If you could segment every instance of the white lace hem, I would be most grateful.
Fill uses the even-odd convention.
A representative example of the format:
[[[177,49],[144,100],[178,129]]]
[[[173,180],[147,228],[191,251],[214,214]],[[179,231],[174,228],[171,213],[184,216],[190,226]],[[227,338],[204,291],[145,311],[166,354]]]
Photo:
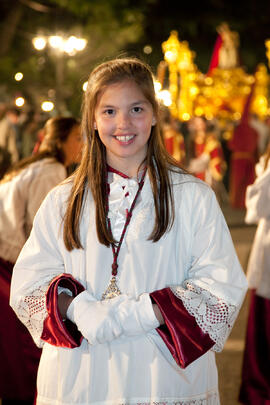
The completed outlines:
[[[52,280],[52,274],[46,278],[31,286],[31,289],[28,290],[26,294],[19,302],[16,311],[17,316],[26,327],[29,331],[34,341],[38,347],[42,348],[45,342],[40,338],[42,334],[44,321],[48,315],[46,307],[46,294],[49,286]]]
[[[139,402],[136,403],[136,405],[219,405],[220,403],[219,396],[218,392],[214,391],[215,392],[208,393],[195,398],[184,399],[168,400],[164,399],[163,401]],[[129,405],[124,403],[123,403],[120,405]]]
[[[199,287],[190,280],[184,281],[184,286],[171,287],[172,292],[179,298],[181,299],[185,308],[191,315],[195,317],[196,321],[202,330],[210,336],[215,343],[212,349],[217,352],[221,351],[236,319],[239,311],[239,309],[234,305],[229,304],[212,294],[210,292]]]
[[[107,400],[100,402],[93,402],[93,404],[97,405],[102,403],[108,405],[168,405],[220,405],[219,393],[216,389],[211,391],[204,394],[194,396],[187,398],[157,398],[150,401],[141,402],[140,400],[136,399],[131,399],[127,402],[125,402],[121,399],[117,400]],[[55,402],[49,400],[49,399],[39,396],[38,401],[41,405]],[[65,404],[59,401],[59,405],[61,404]]]

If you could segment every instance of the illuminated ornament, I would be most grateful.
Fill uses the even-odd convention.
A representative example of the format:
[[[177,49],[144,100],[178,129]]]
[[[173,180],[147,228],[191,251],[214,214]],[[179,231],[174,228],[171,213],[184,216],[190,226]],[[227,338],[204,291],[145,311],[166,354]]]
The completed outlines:
[[[156,93],[157,93],[161,90],[162,86],[162,85],[159,81],[155,80],[154,83],[154,88]]]
[[[169,91],[171,96],[170,111],[175,118],[182,120],[187,121],[193,113],[193,101],[198,93],[198,89],[195,83],[197,75],[197,68],[193,61],[195,54],[189,48],[187,41],[179,42],[177,31],[172,31],[168,40],[162,43],[162,49],[164,53],[164,57],[166,64],[160,64],[159,69],[158,76],[163,84],[164,79],[164,73],[166,66],[168,66],[169,74]]]
[[[176,31],[172,31],[170,36],[168,40],[162,43],[162,49],[164,53],[164,58],[168,65],[169,69],[169,91],[171,95],[171,99],[172,101],[170,107],[171,112],[173,116],[177,117],[178,113],[177,103],[178,95],[178,79],[179,81],[178,72],[178,68],[177,63],[178,57],[180,50],[180,44],[178,38],[178,34]]]
[[[169,91],[167,90],[163,90],[157,93],[157,98],[162,101],[162,102],[165,106],[170,107],[172,103],[171,95]]]
[[[251,107],[251,112],[252,112],[256,113],[259,117],[264,118],[268,113],[268,109],[269,85],[270,79],[267,71],[267,67],[263,64],[259,64],[257,68],[257,70],[255,74],[255,79],[256,83],[255,88],[254,95]]]
[[[184,122],[194,116],[204,116],[208,119],[215,117],[220,121],[238,121],[241,117],[245,101],[251,90],[251,87],[256,80],[253,100],[251,106],[251,111],[263,119],[269,112],[269,86],[270,80],[266,66],[260,63],[254,76],[249,74],[239,65],[238,49],[239,45],[239,36],[237,32],[231,31],[227,23],[223,23],[217,28],[218,34],[218,47],[215,46],[209,70],[206,74],[201,73],[193,61],[195,53],[190,50],[187,41],[179,41],[177,31],[172,31],[168,40],[162,43],[162,49],[165,59],[159,63],[157,70],[157,80],[155,87],[157,97],[164,105],[168,106],[173,117]],[[267,56],[270,68],[270,38],[265,43],[267,50]],[[165,76],[168,71],[168,78]],[[169,95],[164,92],[169,92]]]

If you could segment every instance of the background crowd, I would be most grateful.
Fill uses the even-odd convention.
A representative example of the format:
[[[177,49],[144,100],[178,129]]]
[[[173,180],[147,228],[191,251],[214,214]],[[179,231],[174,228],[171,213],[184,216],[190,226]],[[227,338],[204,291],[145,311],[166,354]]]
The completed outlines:
[[[255,165],[266,151],[270,138],[270,116],[263,119],[254,114],[249,114],[248,111],[244,112],[240,121],[234,121],[214,119],[208,120],[204,117],[195,116],[186,122],[180,121],[171,116],[170,110],[163,106],[162,113],[162,129],[166,150],[186,169],[197,177],[207,182],[214,190],[220,203],[229,204],[236,209],[245,209],[245,195],[247,186],[255,181]],[[37,151],[42,140],[44,132],[44,124],[48,118],[47,114],[31,111],[25,112],[15,107],[2,104],[0,115],[0,179],[11,165],[22,159],[30,156]],[[69,172],[75,168],[70,167]]]

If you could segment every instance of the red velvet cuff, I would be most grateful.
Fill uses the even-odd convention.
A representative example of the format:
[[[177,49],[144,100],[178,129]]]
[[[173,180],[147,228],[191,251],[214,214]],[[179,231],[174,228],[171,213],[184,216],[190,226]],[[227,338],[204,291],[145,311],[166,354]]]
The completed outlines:
[[[68,320],[63,320],[59,312],[58,305],[58,287],[68,288],[72,292],[73,296],[76,296],[86,289],[69,274],[61,274],[53,280],[48,289],[46,296],[46,307],[48,312],[48,316],[45,320],[41,339],[55,346],[61,347],[72,348],[80,346],[82,340],[82,336],[75,324]]]
[[[150,294],[151,298],[158,306],[161,312],[165,322],[165,324],[157,328],[157,331],[170,351],[174,359],[181,368],[185,368],[192,362],[208,351],[215,343],[198,325],[195,319],[185,308],[181,300],[173,294],[170,288],[163,288],[165,289],[158,290]]]

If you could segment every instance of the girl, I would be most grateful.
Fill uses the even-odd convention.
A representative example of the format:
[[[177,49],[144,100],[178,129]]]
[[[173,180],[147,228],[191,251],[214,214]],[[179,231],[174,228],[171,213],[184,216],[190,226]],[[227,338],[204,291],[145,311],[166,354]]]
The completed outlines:
[[[124,58],[106,62],[94,69],[90,76],[84,102],[82,128],[87,141],[81,164],[73,178],[50,193],[37,214],[31,235],[24,247],[15,267],[12,285],[11,304],[19,317],[27,326],[36,342],[43,349],[38,376],[37,405],[60,404],[208,404],[215,405],[219,403],[217,374],[214,352],[221,349],[236,317],[246,290],[246,281],[236,256],[227,226],[212,191],[206,184],[183,172],[166,152],[159,128],[159,112],[154,90],[152,73],[146,64],[136,59]]]
[[[20,399],[32,403],[35,392],[36,374],[40,352],[34,344],[28,332],[15,315],[9,306],[9,296],[10,284],[13,266],[24,244],[30,233],[34,216],[46,194],[55,186],[67,177],[67,167],[72,163],[79,162],[82,145],[79,122],[73,118],[58,117],[48,120],[45,126],[45,137],[39,152],[31,157],[23,160],[13,167],[0,183],[0,276],[2,288],[0,292],[1,312],[0,354],[1,358],[0,377],[0,398],[12,400],[17,404]]]
[[[270,231],[270,210],[269,206],[270,196],[269,192],[270,180],[270,145],[269,143],[266,153],[261,157],[259,162],[256,166],[256,173],[257,177],[254,184],[248,186],[246,196],[246,205],[247,209],[245,221],[249,224],[258,224],[248,264],[247,275],[249,286],[251,290],[249,315],[248,320],[242,375],[242,383],[240,391],[240,402],[244,404],[249,404],[253,405],[262,404],[266,404],[270,402],[270,375],[269,368],[270,354],[269,350],[270,344],[270,326],[269,322],[270,312],[270,243],[269,239]]]

